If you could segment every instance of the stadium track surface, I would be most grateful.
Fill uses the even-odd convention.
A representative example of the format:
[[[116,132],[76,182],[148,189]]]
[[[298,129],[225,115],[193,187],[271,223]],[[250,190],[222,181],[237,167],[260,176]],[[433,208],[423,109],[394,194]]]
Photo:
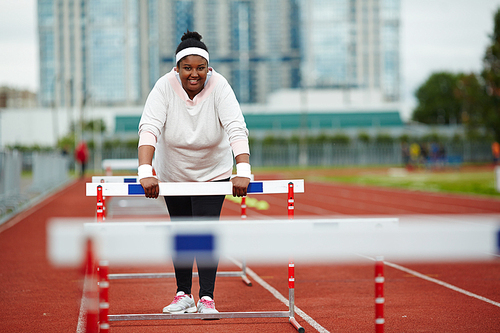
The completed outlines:
[[[86,197],[84,181],[78,180],[0,226],[0,281],[2,288],[0,299],[0,332],[76,332],[79,316],[83,277],[81,271],[74,269],[57,269],[50,266],[46,257],[46,224],[51,217],[95,217],[95,197]],[[500,332],[500,307],[385,265],[385,332]],[[500,219],[500,200],[473,196],[452,195],[310,182],[306,182],[306,194],[296,194],[296,216],[391,216],[409,214],[472,214]],[[367,260],[366,264],[340,265],[312,265],[296,264],[295,305],[329,332],[374,332],[374,273],[373,262]],[[285,318],[227,319],[217,321],[181,320],[119,322],[111,323],[111,332],[284,332],[296,332]],[[398,264],[428,276],[481,296],[496,303],[500,303],[500,260],[487,262],[469,263]],[[175,290],[174,279],[112,281],[110,291],[110,314],[137,313],[157,313],[172,300]],[[287,307],[254,281],[254,287],[247,287],[237,278],[221,278],[217,279],[216,292],[217,308],[221,311],[285,311]],[[288,299],[287,278],[287,262],[280,266],[270,266],[247,263],[249,268]],[[251,208],[247,209],[248,218],[285,217],[287,213],[286,198],[282,195],[259,195],[257,199],[268,201],[270,209],[261,212]],[[238,217],[240,210],[238,205],[226,200],[222,217]],[[317,332],[314,328],[296,313],[296,318],[308,332]],[[235,265],[222,263],[219,270],[235,270]],[[258,179],[281,179],[274,175],[258,175]],[[121,268],[112,273],[137,271],[137,268]],[[154,267],[146,271],[170,271],[164,267]],[[197,279],[192,294],[197,295]]]

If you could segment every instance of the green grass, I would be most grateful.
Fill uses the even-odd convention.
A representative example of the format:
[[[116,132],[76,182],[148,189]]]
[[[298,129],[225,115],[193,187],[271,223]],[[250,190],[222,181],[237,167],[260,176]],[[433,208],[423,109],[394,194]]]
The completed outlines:
[[[500,197],[500,193],[495,190],[495,178],[493,169],[483,165],[467,165],[462,169],[448,169],[439,171],[421,170],[408,172],[400,167],[390,166],[367,166],[333,167],[302,168],[298,167],[280,168],[258,168],[255,172],[271,173],[276,172],[290,179],[299,178],[311,181],[336,182],[372,186],[378,186],[423,191],[455,193],[496,197]]]
[[[383,174],[371,174],[368,172],[354,176],[333,176],[321,177],[327,181],[332,181],[349,183],[353,183],[361,185],[371,185],[424,191],[457,193],[479,195],[495,196],[500,197],[500,193],[496,192],[494,173],[491,171],[465,172],[453,171],[451,172],[407,172],[396,173],[392,175],[390,172]]]

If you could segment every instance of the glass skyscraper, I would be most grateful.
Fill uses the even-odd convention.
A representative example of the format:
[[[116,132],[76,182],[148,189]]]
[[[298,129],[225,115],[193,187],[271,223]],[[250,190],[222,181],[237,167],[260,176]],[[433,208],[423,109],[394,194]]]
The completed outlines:
[[[387,101],[397,101],[399,97],[399,28],[400,0],[127,0],[38,0],[38,15],[40,50],[40,103],[46,106],[76,106],[91,102],[97,105],[139,105],[143,103],[154,83],[174,66],[174,52],[185,30],[198,31],[209,48],[211,65],[228,79],[241,103],[265,103],[270,93],[281,89],[305,87],[310,88],[364,89],[381,91]]]
[[[202,1],[180,0],[159,0],[158,19],[161,33],[159,50],[161,62],[159,75],[170,70],[174,63],[174,53],[182,35],[187,29],[200,32],[210,52],[210,65],[228,79],[241,103],[264,103],[268,95],[275,90],[300,86],[300,49],[299,8],[297,0],[206,0]]]
[[[399,34],[400,0],[302,0],[302,21],[301,25],[303,40],[302,48],[303,60],[301,68],[304,80],[303,84],[307,87],[321,88],[359,89],[380,91],[386,101],[399,101]]]
[[[141,31],[148,28],[145,22],[141,22],[141,13],[148,10],[141,6],[142,0],[38,0],[39,45],[40,49],[40,103],[45,106],[81,106],[88,102],[97,105],[134,105],[142,102],[142,88],[143,76],[148,74],[147,69],[144,75],[141,66]]]

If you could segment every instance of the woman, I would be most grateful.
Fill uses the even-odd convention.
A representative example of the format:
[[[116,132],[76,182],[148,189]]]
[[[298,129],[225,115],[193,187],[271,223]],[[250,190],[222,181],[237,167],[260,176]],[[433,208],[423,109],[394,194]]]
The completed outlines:
[[[158,182],[190,182],[229,181],[233,167],[233,153],[236,161],[237,175],[232,179],[234,196],[245,196],[251,175],[249,160],[248,131],[238,102],[232,89],[225,78],[208,66],[209,54],[206,45],[201,41],[202,36],[195,32],[187,31],[182,37],[176,51],[176,67],[157,81],[146,102],[139,126],[139,144],[138,153],[139,163],[138,174],[147,198],[157,198],[159,194]],[[196,306],[191,292],[193,258],[187,267],[174,259],[174,266],[177,285],[177,293],[172,303],[164,308],[162,312],[171,313],[199,312],[204,313],[217,313],[213,295],[218,262],[197,262],[200,288],[198,302]],[[225,196],[194,196],[164,197],[171,219],[199,217],[219,218]],[[155,153],[155,169],[157,177],[153,175],[152,161]]]

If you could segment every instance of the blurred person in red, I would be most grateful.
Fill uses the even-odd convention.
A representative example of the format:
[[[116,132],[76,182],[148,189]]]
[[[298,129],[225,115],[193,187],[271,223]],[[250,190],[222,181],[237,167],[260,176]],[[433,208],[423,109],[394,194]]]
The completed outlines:
[[[492,151],[493,159],[493,163],[494,165],[498,165],[499,164],[500,156],[500,144],[497,142],[493,142],[491,147]]]
[[[78,145],[75,151],[75,157],[76,161],[80,164],[80,178],[84,177],[86,165],[88,161],[89,155],[89,153],[87,145],[85,141],[81,141]]]

